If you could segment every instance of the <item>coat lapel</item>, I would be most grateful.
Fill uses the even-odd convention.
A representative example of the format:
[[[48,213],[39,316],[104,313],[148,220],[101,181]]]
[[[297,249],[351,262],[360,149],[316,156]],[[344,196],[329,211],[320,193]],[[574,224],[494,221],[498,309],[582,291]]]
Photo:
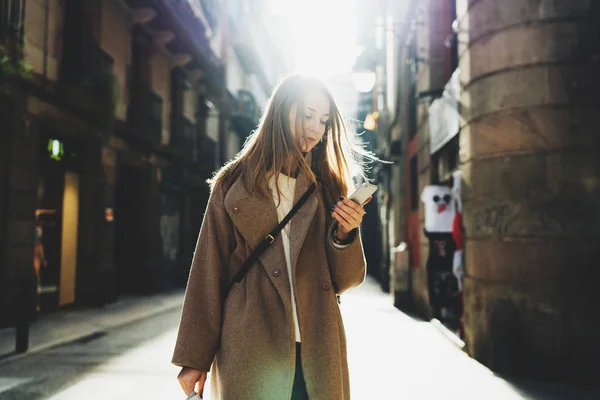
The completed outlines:
[[[271,198],[263,198],[255,194],[248,193],[243,184],[243,179],[238,179],[230,188],[224,200],[224,206],[234,225],[246,242],[248,257],[258,245],[279,223],[274,202]],[[280,234],[259,259],[259,263],[278,292],[284,304],[288,304],[291,300],[289,282],[287,275],[285,256],[283,248],[282,236]]]
[[[244,186],[243,178],[239,178],[231,187],[225,197],[224,206],[234,225],[246,242],[249,256],[258,245],[279,223],[274,201],[271,197],[265,198],[253,193],[249,193]],[[284,304],[290,304],[291,299],[289,281],[286,265],[285,253],[283,247],[282,237],[281,233],[260,258],[260,263],[281,297]],[[299,254],[318,205],[318,187],[295,215],[290,222],[290,255],[293,272],[298,260]],[[310,178],[301,172],[296,181],[294,200],[295,205],[311,184]],[[310,166],[311,157],[309,152],[307,160]]]

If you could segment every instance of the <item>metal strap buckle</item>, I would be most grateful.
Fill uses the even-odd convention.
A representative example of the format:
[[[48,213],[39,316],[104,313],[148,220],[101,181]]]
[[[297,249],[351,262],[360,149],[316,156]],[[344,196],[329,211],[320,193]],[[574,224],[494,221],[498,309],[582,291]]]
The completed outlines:
[[[274,237],[273,236],[269,234],[265,239],[268,239],[269,240],[269,244],[272,244],[274,240]]]

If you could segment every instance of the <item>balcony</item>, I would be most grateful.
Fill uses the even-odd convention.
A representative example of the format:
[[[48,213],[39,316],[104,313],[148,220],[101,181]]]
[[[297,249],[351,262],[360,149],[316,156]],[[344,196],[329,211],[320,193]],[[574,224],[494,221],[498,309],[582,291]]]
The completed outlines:
[[[81,63],[82,63],[81,67],[83,74],[93,77],[96,76],[102,76],[106,73],[112,73],[114,61],[112,57],[105,52],[100,46],[96,40],[92,38],[88,38],[82,52]]]
[[[218,9],[217,0],[188,0],[189,2],[194,3],[200,3],[205,15],[210,25],[211,29],[216,29],[218,22]]]
[[[148,87],[142,84],[138,84],[133,87],[131,94],[131,98],[128,111],[128,122],[145,138],[149,140],[156,145],[160,145],[162,136],[162,110],[163,106],[161,97],[156,94]]]
[[[25,0],[12,0],[12,2],[8,2],[2,1],[0,8],[0,36],[4,40],[7,38],[16,38],[19,42],[23,39],[25,24]],[[7,44],[5,41],[3,44]]]
[[[80,77],[80,84],[84,90],[89,91],[100,102],[105,113],[113,113],[116,105],[118,95],[116,85],[117,85],[113,71],[114,62],[113,58],[104,51],[94,39],[90,38],[87,42],[82,51]]]
[[[162,4],[167,7],[174,17],[179,21],[178,28],[181,37],[184,43],[189,41],[189,45],[196,51],[191,51],[201,55],[201,67],[207,71],[221,84],[223,80],[221,60],[216,56],[211,47],[208,39],[206,35],[206,29],[196,14],[194,8],[198,6],[196,1],[188,0],[175,0],[173,1],[163,1]],[[207,17],[209,22],[216,24],[216,15],[217,11],[215,1],[202,1],[202,9]],[[186,48],[177,48],[177,42],[171,42],[167,47],[176,54],[185,52]]]
[[[195,161],[199,158],[198,149],[198,144],[196,138],[196,134],[195,125],[182,115],[176,115],[172,125],[170,147],[180,155],[188,160]]]
[[[203,137],[195,125],[182,115],[178,115],[173,122],[171,141],[169,146],[171,150],[188,162],[192,163],[206,174],[208,178],[216,168],[217,143],[205,135]]]
[[[217,5],[214,0],[126,0],[127,4],[134,10],[154,10],[155,16],[144,22],[151,31],[155,33],[169,31],[175,34],[176,40],[169,41],[165,46],[171,54],[192,54],[192,60],[187,68],[202,70],[206,76],[206,82],[213,92],[218,94],[223,86],[224,79],[221,61],[214,53],[207,37],[207,29],[210,29],[210,25],[216,23]],[[200,8],[209,26],[205,26],[198,15]]]
[[[231,122],[238,133],[244,140],[249,135],[252,130],[256,128],[260,114],[260,110],[252,93],[244,90],[239,90],[233,101],[233,110],[231,118]]]
[[[107,130],[111,128],[111,121],[113,121],[119,94],[116,79],[113,73],[114,59],[105,52],[93,37],[82,37],[76,42],[72,41],[67,44],[71,47],[65,49],[63,56],[61,74],[57,90],[66,100],[70,108],[81,108],[82,113],[89,116],[95,122]]]
[[[216,159],[217,161],[217,144],[213,140],[206,136],[204,137],[200,137],[198,141],[198,164],[202,170],[206,171],[208,177],[217,168]]]

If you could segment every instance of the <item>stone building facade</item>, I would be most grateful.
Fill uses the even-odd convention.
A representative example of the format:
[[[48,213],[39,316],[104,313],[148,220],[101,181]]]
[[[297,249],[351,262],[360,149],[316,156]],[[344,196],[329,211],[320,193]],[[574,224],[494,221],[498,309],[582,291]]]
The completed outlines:
[[[403,152],[406,180],[402,203],[396,206],[398,218],[407,228],[401,230],[412,252],[411,292],[415,305],[425,315],[429,314],[425,265],[427,254],[423,230],[423,207],[417,196],[426,185],[441,181],[456,168],[462,172],[462,192],[466,241],[465,245],[464,316],[465,340],[469,354],[496,370],[524,375],[580,379],[594,376],[594,363],[600,353],[597,339],[600,329],[595,310],[600,301],[597,291],[599,246],[600,185],[599,140],[596,130],[600,80],[600,4],[584,0],[503,0],[431,0],[418,2],[409,17],[412,32],[401,50],[404,62],[400,63],[402,110],[397,130],[403,138]],[[450,79],[454,42],[457,52],[460,87],[460,130],[440,153],[430,153],[429,107]]]
[[[163,291],[185,285],[192,253],[208,196],[206,180],[224,159],[218,149],[227,148],[229,156],[238,150],[242,139],[230,144],[230,137],[244,138],[257,123],[261,105],[254,98],[264,98],[276,82],[255,73],[262,68],[242,60],[234,70],[227,70],[225,54],[241,50],[250,59],[257,59],[254,43],[238,45],[236,33],[225,29],[223,23],[248,16],[252,0],[232,2],[223,10],[221,1],[81,0],[0,0],[0,37],[15,66],[20,59],[27,63],[27,72],[16,78],[3,65],[0,71],[0,152],[0,325],[11,325],[24,303],[33,311],[36,304],[43,312],[75,304],[105,304],[124,294]],[[34,245],[40,232],[48,266],[41,268],[39,290],[32,260]],[[221,130],[235,135],[218,135]],[[245,85],[231,85],[238,80]],[[221,19],[224,12],[232,15]]]

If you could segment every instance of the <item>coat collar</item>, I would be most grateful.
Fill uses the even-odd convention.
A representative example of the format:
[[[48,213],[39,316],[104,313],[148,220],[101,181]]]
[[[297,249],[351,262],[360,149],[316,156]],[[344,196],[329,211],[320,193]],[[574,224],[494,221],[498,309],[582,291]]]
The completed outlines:
[[[248,256],[257,246],[279,223],[275,203],[271,197],[264,198],[257,194],[248,192],[245,187],[242,177],[235,182],[228,191],[224,200],[224,205],[234,225],[244,239],[248,247]],[[281,233],[260,258],[260,263],[284,301],[288,304],[290,299],[290,292],[285,255]],[[295,271],[300,252],[309,228],[318,206],[319,198],[317,189],[294,216],[290,222],[290,255],[292,271]],[[310,177],[301,171],[296,180],[294,199],[294,205],[311,185]],[[311,165],[311,152],[306,155],[306,161]],[[275,269],[280,272],[274,274]]]

